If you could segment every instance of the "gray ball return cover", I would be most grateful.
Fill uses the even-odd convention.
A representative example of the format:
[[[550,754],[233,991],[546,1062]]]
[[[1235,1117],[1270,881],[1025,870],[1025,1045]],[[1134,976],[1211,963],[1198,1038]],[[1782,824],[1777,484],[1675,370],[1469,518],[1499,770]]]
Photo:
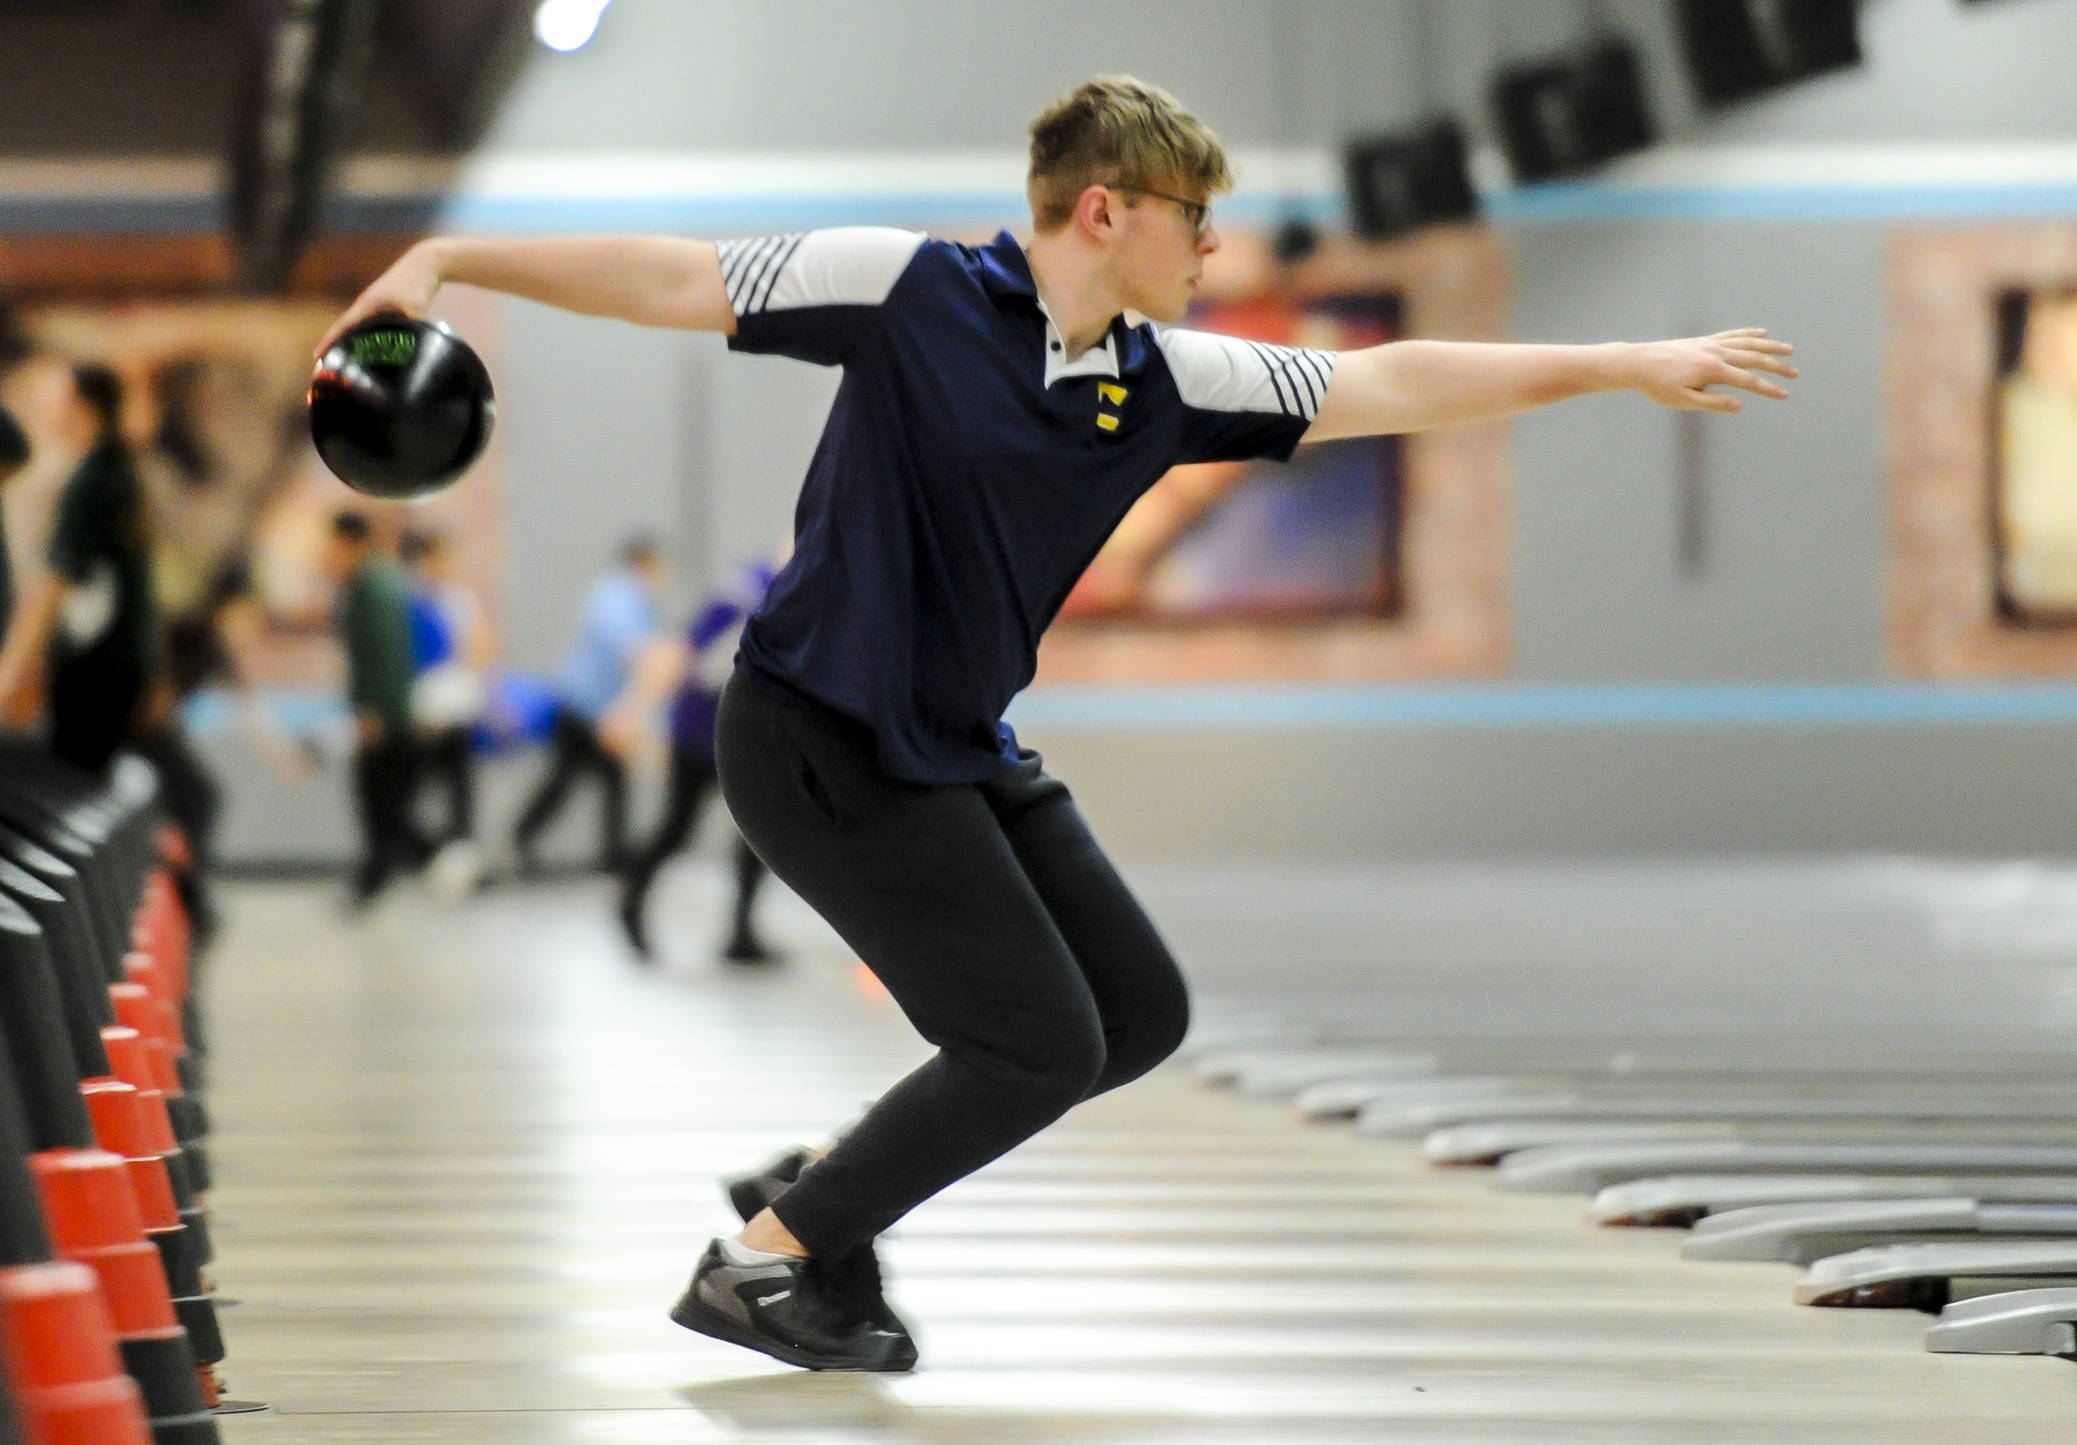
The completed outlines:
[[[1968,1197],[1928,1199],[1866,1200],[1762,1206],[1719,1213],[1701,1221],[1683,1245],[1682,1257],[1695,1260],[1763,1261],[1807,1265],[1817,1260],[1885,1243],[1940,1242],[1941,1236],[2077,1237],[2077,1203],[1987,1204]]]
[[[2077,1288],[2060,1287],[1990,1294],[1948,1305],[1926,1334],[1926,1350],[1951,1353],[2041,1355],[2077,1358]]]
[[[1319,1104],[1357,1097],[1355,1132],[1370,1137],[1417,1138],[1438,1130],[1471,1125],[1534,1122],[1608,1125],[1622,1122],[1649,1124],[1956,1123],[1978,1121],[2066,1121],[2077,1114],[2077,1100],[2046,1101],[2031,1097],[1787,1097],[1754,1095],[1613,1097],[1569,1092],[1509,1093],[1504,1087],[1410,1096],[1374,1086],[1366,1096],[1354,1084],[1338,1081],[1300,1095],[1299,1110],[1309,1118],[1334,1118],[1350,1109],[1326,1109]]]
[[[1244,1094],[1257,1097],[1289,1097],[1312,1085],[1338,1078],[1362,1076],[1379,1078],[1433,1075],[1438,1064],[1435,1057],[1370,1048],[1299,1047],[1295,1048],[1242,1048],[1210,1052],[1198,1060],[1193,1071],[1201,1083],[1232,1086]]]
[[[1814,1261],[1793,1291],[1798,1304],[1838,1307],[1941,1309],[1948,1302],[1955,1279],[2026,1280],[2077,1276],[2077,1241],[2065,1239],[1896,1244],[1862,1249]]]
[[[1663,1175],[1703,1173],[1978,1174],[2077,1174],[2077,1146],[2035,1144],[1928,1144],[1796,1143],[1715,1140],[1682,1143],[1556,1145],[1519,1151],[1501,1161],[1497,1185],[1505,1191],[1592,1194],[1617,1183]]]

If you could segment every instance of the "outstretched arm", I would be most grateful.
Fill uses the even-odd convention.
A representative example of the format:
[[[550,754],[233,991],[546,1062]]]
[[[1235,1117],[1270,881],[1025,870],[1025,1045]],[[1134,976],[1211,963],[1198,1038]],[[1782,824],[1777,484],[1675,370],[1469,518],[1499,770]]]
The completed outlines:
[[[1305,441],[1414,431],[1501,418],[1575,396],[1601,391],[1635,390],[1668,407],[1733,412],[1743,409],[1740,397],[1707,390],[1712,385],[1726,385],[1781,400],[1789,393],[1763,373],[1793,379],[1798,373],[1786,360],[1794,347],[1752,327],[1706,337],[1650,343],[1610,343],[1586,346],[1404,341],[1339,354],[1329,388]]]
[[[316,350],[321,355],[346,329],[382,311],[422,317],[443,284],[455,282],[515,295],[579,313],[610,317],[650,326],[733,333],[736,325],[714,243],[659,236],[613,236],[506,240],[434,237],[415,245],[357,298],[332,326]]]

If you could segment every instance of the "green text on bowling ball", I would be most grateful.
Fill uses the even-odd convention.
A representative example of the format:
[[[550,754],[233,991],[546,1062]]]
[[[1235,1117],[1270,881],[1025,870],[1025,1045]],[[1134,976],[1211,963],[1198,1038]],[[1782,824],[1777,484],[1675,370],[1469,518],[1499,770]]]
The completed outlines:
[[[352,352],[355,363],[398,366],[409,364],[415,355],[417,338],[413,332],[406,330],[383,330],[359,334],[352,338]]]

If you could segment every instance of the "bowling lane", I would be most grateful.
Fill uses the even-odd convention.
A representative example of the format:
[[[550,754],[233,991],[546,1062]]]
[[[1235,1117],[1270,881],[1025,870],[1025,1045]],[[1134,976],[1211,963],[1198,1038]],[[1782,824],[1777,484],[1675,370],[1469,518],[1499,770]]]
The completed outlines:
[[[1293,1124],[1283,1108],[1200,1088],[1175,1069],[1095,1105],[915,1214],[886,1246],[894,1299],[916,1327],[926,1367],[908,1378],[809,1377],[675,1328],[663,1316],[703,1240],[730,1222],[713,1177],[841,1122],[924,1051],[835,940],[790,898],[775,898],[772,930],[790,961],[769,973],[732,973],[697,956],[721,882],[694,864],[665,880],[670,962],[651,972],[631,965],[612,936],[604,889],[586,884],[495,894],[451,910],[406,893],[359,926],[341,924],[331,890],[310,885],[240,885],[214,976],[219,1239],[231,1392],[276,1408],[224,1421],[230,1441],[1130,1442],[2032,1440],[2070,1408],[2068,1372],[2049,1362],[1930,1357],[1918,1349],[1922,1316],[1791,1309],[1785,1267],[1683,1263],[1674,1238],[1589,1228],[1576,1198],[1495,1194],[1478,1172],[1430,1170],[1409,1146]],[[1192,885],[1173,875],[1149,888],[1161,910]],[[1231,953],[1203,963],[1218,984],[1242,967]],[[1273,914],[1277,880],[1263,877],[1254,901]]]
[[[1850,856],[1818,859],[1373,865],[1360,862],[1163,864],[1135,867],[1133,880],[1191,968],[1203,1019],[1227,1023],[1276,1017],[1355,1037],[1398,1041],[1515,1074],[1588,1062],[1619,1072],[1924,1071],[1942,1075],[2021,1071],[2068,1078],[2077,1046],[2077,868],[2039,860],[1985,861]]]

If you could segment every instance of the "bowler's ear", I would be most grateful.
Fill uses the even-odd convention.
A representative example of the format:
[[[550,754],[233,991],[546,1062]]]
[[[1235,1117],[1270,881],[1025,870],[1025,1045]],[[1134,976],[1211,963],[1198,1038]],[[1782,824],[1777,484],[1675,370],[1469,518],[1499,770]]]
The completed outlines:
[[[1116,228],[1115,207],[1120,204],[1119,193],[1106,186],[1093,184],[1085,188],[1077,200],[1071,223],[1097,240],[1106,239]]]

